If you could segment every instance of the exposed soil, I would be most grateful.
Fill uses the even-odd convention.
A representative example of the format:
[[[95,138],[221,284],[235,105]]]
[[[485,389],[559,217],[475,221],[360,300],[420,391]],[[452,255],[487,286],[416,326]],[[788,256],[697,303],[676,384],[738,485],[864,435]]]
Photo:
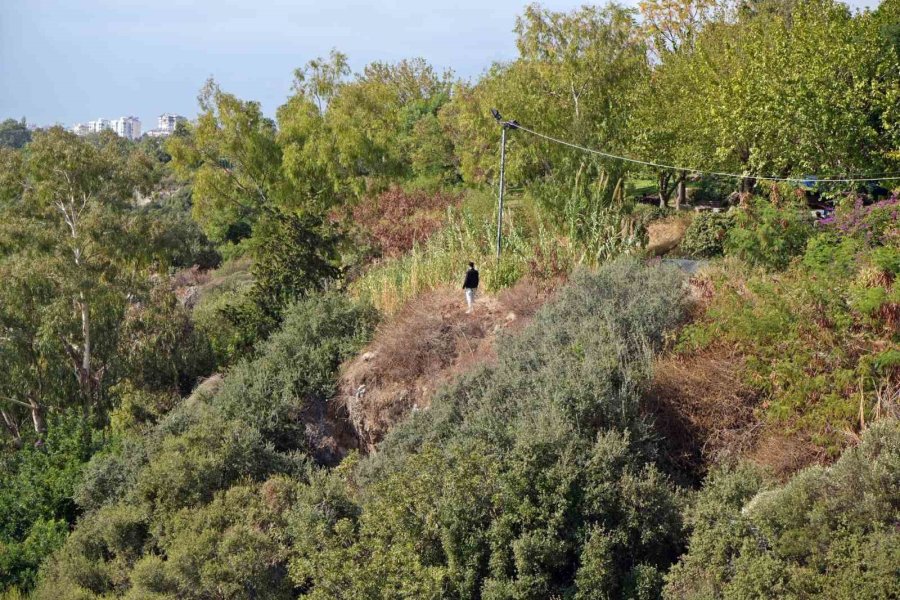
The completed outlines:
[[[354,430],[361,451],[372,452],[390,429],[412,411],[428,409],[434,392],[457,375],[479,364],[495,360],[494,344],[498,334],[520,327],[530,319],[549,294],[526,280],[495,296],[483,294],[477,297],[473,314],[467,314],[463,291],[444,288],[423,295],[413,300],[396,316],[379,328],[373,341],[360,356],[344,366],[339,386],[339,395],[333,401],[336,410],[343,412]]]

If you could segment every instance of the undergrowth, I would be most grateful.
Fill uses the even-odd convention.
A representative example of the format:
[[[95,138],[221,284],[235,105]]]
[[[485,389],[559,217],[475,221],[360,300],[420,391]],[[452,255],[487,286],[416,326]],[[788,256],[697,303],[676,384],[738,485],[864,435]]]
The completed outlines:
[[[349,289],[354,296],[369,302],[386,315],[393,315],[409,300],[421,293],[445,286],[460,285],[468,262],[475,262],[481,274],[482,288],[492,293],[510,287],[525,275],[538,282],[557,280],[570,272],[576,265],[595,266],[624,253],[637,252],[643,240],[643,225],[612,209],[599,211],[580,234],[581,238],[576,241],[570,235],[563,233],[526,197],[510,200],[504,215],[501,259],[496,256],[496,218],[492,210],[493,197],[488,193],[471,192],[460,206],[447,206],[442,228],[422,243],[414,243],[411,250],[404,255],[387,258],[373,265],[361,276],[350,283]]]
[[[782,273],[771,274],[731,258],[711,268],[705,276],[715,291],[704,316],[682,331],[678,348],[683,355],[710,351],[723,355],[744,357],[744,381],[760,394],[762,419],[790,432],[801,432],[833,457],[852,440],[865,423],[896,409],[900,363],[897,359],[898,335],[896,270],[883,255],[896,254],[896,250],[862,248],[853,240],[826,233],[810,241],[804,257]]]

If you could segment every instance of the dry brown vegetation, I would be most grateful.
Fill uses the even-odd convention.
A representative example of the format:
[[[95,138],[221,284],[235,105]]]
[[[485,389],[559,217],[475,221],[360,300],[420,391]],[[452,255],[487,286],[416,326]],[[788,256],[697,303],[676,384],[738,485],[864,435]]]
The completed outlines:
[[[473,314],[466,314],[465,300],[461,290],[442,288],[422,295],[409,302],[399,314],[380,327],[373,341],[362,354],[345,366],[342,373],[337,402],[345,407],[363,450],[371,452],[391,427],[412,411],[428,408],[433,394],[437,388],[457,375],[479,364],[494,359],[494,343],[498,333],[519,327],[530,319],[550,294],[527,280],[495,296],[479,296]]]
[[[748,459],[767,469],[774,476],[784,480],[808,465],[829,463],[828,455],[809,439],[808,433],[785,424],[778,427],[766,425],[760,397],[743,378],[745,358],[722,346],[687,355],[668,354],[656,362],[652,384],[647,394],[646,406],[665,438],[667,460],[682,472],[701,476],[710,465],[733,464],[742,459]]]
[[[660,219],[649,224],[647,228],[648,232],[648,238],[647,251],[650,256],[662,256],[667,254],[677,247],[683,238],[686,230],[691,221],[692,214],[688,213],[684,213]]]
[[[688,356],[668,355],[657,361],[647,403],[648,410],[654,415],[657,425],[664,434],[668,445],[668,459],[681,469],[690,472],[702,472],[707,464],[731,461],[747,453],[753,446],[759,433],[759,422],[753,417],[757,399],[754,393],[741,379],[742,357],[711,351]]]

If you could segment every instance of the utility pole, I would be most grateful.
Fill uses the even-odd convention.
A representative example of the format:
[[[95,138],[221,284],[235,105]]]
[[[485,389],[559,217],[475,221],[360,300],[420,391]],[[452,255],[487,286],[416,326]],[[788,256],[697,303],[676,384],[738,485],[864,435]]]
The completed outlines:
[[[502,128],[501,141],[501,158],[499,180],[498,211],[498,217],[496,241],[496,249],[498,262],[501,255],[502,233],[503,204],[504,190],[505,151],[507,128],[505,123]]]
[[[501,126],[501,154],[499,180],[498,207],[498,217],[496,241],[496,247],[498,263],[501,256],[502,240],[502,231],[503,203],[505,183],[504,179],[505,171],[505,153],[507,133],[507,129],[514,129],[518,127],[517,121],[503,121],[499,112],[495,109],[491,109],[491,113]]]

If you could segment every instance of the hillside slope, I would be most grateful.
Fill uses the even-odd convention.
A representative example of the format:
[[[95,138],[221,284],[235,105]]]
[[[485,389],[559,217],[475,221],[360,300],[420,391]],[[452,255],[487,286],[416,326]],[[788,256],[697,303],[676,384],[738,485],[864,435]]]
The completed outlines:
[[[362,449],[371,453],[390,430],[411,412],[429,409],[434,392],[474,366],[489,364],[495,360],[495,344],[499,335],[519,329],[530,320],[550,293],[527,281],[523,281],[496,295],[482,294],[477,297],[473,313],[468,315],[461,291],[442,288],[424,294],[409,302],[401,312],[379,327],[372,341],[358,357],[343,367],[335,402],[345,410]]]

